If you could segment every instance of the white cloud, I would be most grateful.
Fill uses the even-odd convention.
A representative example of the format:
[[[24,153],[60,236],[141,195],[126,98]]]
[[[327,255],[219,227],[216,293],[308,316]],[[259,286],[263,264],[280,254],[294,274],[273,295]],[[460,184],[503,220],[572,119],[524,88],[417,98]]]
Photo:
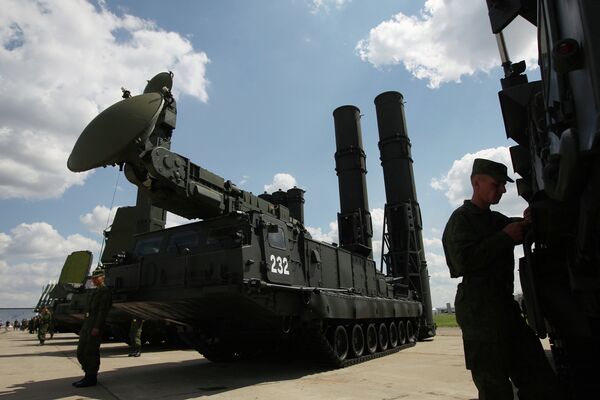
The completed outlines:
[[[120,99],[120,87],[125,86],[135,94],[142,91],[147,80],[160,71],[171,70],[175,73],[175,93],[188,95],[203,101],[208,100],[206,66],[209,60],[205,53],[195,51],[190,42],[179,34],[160,29],[155,23],[127,14],[119,16],[108,10],[101,1],[98,8],[83,0],[44,2],[29,0],[5,0],[2,7],[10,12],[0,13],[0,198],[23,198],[34,199],[58,197],[71,186],[83,183],[88,174],[74,174],[67,170],[66,161],[76,139],[87,123],[100,111]]]
[[[247,183],[250,178],[249,176],[245,175],[243,176],[242,177],[242,178],[238,183],[239,186],[243,186]]]
[[[10,236],[2,232],[0,232],[0,255],[4,253],[9,246],[11,241],[12,240]]]
[[[321,12],[328,13],[332,7],[337,9],[341,9],[343,7],[347,4],[351,2],[351,0],[310,0],[308,1],[311,13],[315,14]]]
[[[104,230],[108,228],[112,224],[116,211],[120,206],[116,206],[110,209],[102,205],[97,205],[92,212],[80,216],[80,220],[82,224],[84,224],[89,231],[98,234],[102,234]]]
[[[41,294],[42,287],[50,281],[58,279],[59,274],[65,259],[71,252],[81,250],[88,250],[97,256],[101,243],[78,234],[63,236],[49,224],[44,222],[36,222],[31,224],[21,224],[13,228],[10,233],[0,232],[0,288],[0,307],[32,307]]]
[[[339,243],[338,237],[338,226],[337,221],[333,221],[329,223],[329,231],[325,232],[319,227],[318,228],[307,226],[306,228],[311,235],[314,240],[320,241],[328,243]]]
[[[169,212],[167,212],[166,223],[165,227],[168,228],[174,227],[191,223],[199,221],[197,219],[191,220],[173,213]]]
[[[90,239],[79,234],[75,234],[64,237],[49,224],[45,222],[35,222],[30,224],[22,223],[11,230],[10,235],[3,233],[0,236],[5,244],[0,249],[0,257],[7,256],[23,259],[44,260],[56,258],[63,258],[73,251],[86,249],[92,251],[97,251],[100,247],[99,243],[94,240]]]
[[[442,243],[440,238],[423,238],[423,243],[425,248],[440,248],[442,247]]]
[[[454,161],[450,170],[439,178],[433,178],[430,184],[434,189],[445,191],[445,195],[452,206],[456,207],[463,203],[463,199],[471,199],[472,191],[470,181],[470,175],[474,158],[487,158],[504,164],[509,166],[509,176],[515,178],[515,174],[511,172],[511,161],[508,147],[498,147],[481,150],[475,153],[468,153],[458,160]],[[506,188],[506,192],[498,205],[492,206],[492,209],[503,213],[509,216],[520,216],[528,204],[518,196],[515,183],[507,183]]]
[[[402,64],[416,78],[429,80],[428,87],[435,88],[446,82],[460,82],[463,75],[472,75],[478,71],[488,72],[501,64],[494,36],[491,31],[485,2],[480,0],[427,0],[419,15],[407,15],[399,13],[370,30],[368,37],[357,43],[356,50],[361,59],[379,67],[386,65]],[[537,49],[535,28],[523,19],[519,18],[505,30],[510,55],[513,61],[526,60],[528,66],[534,67],[537,62]]]
[[[285,173],[278,173],[274,175],[273,180],[271,184],[264,185],[264,190],[268,193],[272,193],[280,189],[286,191],[296,186],[296,179],[292,175]]]

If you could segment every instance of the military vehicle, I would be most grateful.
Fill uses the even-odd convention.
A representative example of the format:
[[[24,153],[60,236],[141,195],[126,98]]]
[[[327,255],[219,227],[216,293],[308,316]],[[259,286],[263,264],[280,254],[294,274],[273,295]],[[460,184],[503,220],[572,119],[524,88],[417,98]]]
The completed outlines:
[[[92,262],[93,257],[91,251],[76,251],[68,255],[66,259],[57,282],[51,282],[45,286],[38,302],[34,309],[35,312],[40,312],[43,307],[47,307],[51,310],[53,317],[53,325],[52,330],[55,332],[69,332],[78,333],[80,329],[83,316],[75,313],[71,311],[72,300],[75,298],[76,303],[85,290],[85,285]]]
[[[366,190],[366,166],[360,126],[360,110],[353,106],[342,106],[333,112],[337,147],[335,158],[339,184],[341,211],[338,215],[340,245],[314,241],[304,226],[304,190],[297,188],[256,196],[160,144],[169,141],[176,124],[177,108],[172,94],[173,74],[164,72],[150,79],[142,95],[132,96],[127,92],[124,99],[100,113],[84,130],[75,144],[67,167],[74,173],[111,165],[120,166],[125,175],[154,206],[190,219],[202,219],[182,226],[132,236],[133,246],[114,247],[111,261],[106,261],[107,285],[113,288],[113,309],[148,320],[164,320],[178,325],[179,334],[188,344],[213,361],[234,360],[289,343],[302,343],[332,366],[340,367],[391,353],[415,344],[416,339],[434,336],[427,268],[423,252],[420,211],[416,198],[409,141],[406,130],[402,95],[396,92],[383,93],[375,99],[379,126],[381,158],[385,176],[387,197],[383,265],[378,271],[372,257],[372,226]]]
[[[518,144],[510,148],[514,171],[523,177],[517,181],[518,192],[529,204],[532,211],[533,224],[524,241],[524,256],[520,261],[519,268],[528,321],[540,338],[549,337],[553,356],[559,375],[568,386],[574,398],[589,398],[590,393],[599,393],[598,375],[600,355],[600,36],[600,2],[593,0],[488,0],[489,18],[498,42],[505,76],[501,81],[502,88],[499,95],[507,136]],[[502,33],[503,29],[519,14],[537,27],[541,80],[528,82],[524,62],[511,63]]]
[[[58,283],[49,283],[44,289],[36,307],[36,311],[47,305],[52,311],[57,331],[78,333],[81,327],[84,311],[93,287],[91,280],[92,253],[88,251],[77,251],[68,256],[63,267]],[[120,252],[131,252],[133,248],[133,238],[137,234],[164,229],[166,221],[166,211],[153,205],[142,192],[138,191],[135,206],[119,207],[116,212],[111,226],[104,231],[104,239],[100,257],[100,265],[109,265],[120,257]],[[144,324],[142,343],[149,342],[153,344],[180,344],[173,326],[162,320],[147,320]],[[105,333],[107,339],[129,341],[129,324],[133,316],[112,307],[107,317]],[[155,145],[170,149],[170,131],[155,128],[147,140]],[[129,92],[123,88],[123,98],[129,97]]]
[[[57,282],[51,282],[45,286],[34,310],[39,313],[43,307],[48,307],[52,313],[52,332],[69,332],[78,334],[81,328],[87,303],[94,288],[91,278],[91,272],[93,256],[90,251],[84,250],[71,253],[66,259]],[[164,228],[165,218],[147,218],[156,213],[153,207],[143,207],[147,202],[142,196],[138,196],[138,202],[135,207],[120,207],[109,230],[104,232],[106,243],[101,259],[108,263],[113,259],[103,257],[115,248],[128,248],[137,229],[143,232],[155,230],[159,227]],[[142,334],[142,343],[179,345],[180,341],[173,326],[163,321],[150,320],[145,322],[145,326]],[[129,324],[133,317],[117,309],[111,309],[107,317],[104,340],[129,341]]]

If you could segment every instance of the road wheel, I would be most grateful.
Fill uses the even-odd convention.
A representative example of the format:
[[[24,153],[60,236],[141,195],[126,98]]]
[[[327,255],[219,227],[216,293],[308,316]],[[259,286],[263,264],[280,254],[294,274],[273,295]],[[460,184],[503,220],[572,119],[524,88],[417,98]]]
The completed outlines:
[[[398,344],[401,346],[405,344],[406,342],[406,332],[405,323],[402,321],[398,321],[397,327],[398,333]]]
[[[395,322],[391,321],[389,324],[388,330],[389,334],[389,346],[390,348],[394,348],[398,346],[398,333],[397,328]]]
[[[351,352],[354,357],[359,357],[364,353],[365,342],[363,330],[360,325],[357,324],[353,326],[351,334]]]
[[[369,354],[372,354],[376,352],[378,343],[377,336],[378,336],[377,331],[374,324],[369,324],[367,328],[366,340],[367,350]]]
[[[385,351],[388,347],[388,340],[389,338],[388,331],[387,327],[385,323],[381,323],[380,325],[379,323],[378,334],[378,340],[379,350],[381,351]]]
[[[407,341],[410,343],[414,343],[415,341],[415,335],[414,326],[412,322],[410,320],[406,322],[406,331]]]
[[[339,325],[335,328],[333,339],[333,348],[336,356],[339,361],[342,361],[346,359],[348,354],[349,346],[348,336],[346,330],[343,326]]]

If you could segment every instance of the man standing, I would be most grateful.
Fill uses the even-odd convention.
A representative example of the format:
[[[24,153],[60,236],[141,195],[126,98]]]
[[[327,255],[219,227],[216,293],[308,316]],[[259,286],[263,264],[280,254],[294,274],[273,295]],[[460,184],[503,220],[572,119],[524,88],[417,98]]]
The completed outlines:
[[[92,276],[92,280],[96,288],[88,298],[87,308],[81,330],[79,334],[79,341],[77,349],[77,357],[85,373],[84,378],[72,384],[76,387],[85,387],[97,385],[97,375],[100,364],[100,345],[106,317],[111,306],[112,302],[111,290],[104,285],[104,271],[99,267],[94,270]]]
[[[44,345],[49,327],[51,323],[52,316],[50,312],[46,306],[44,306],[41,311],[39,317],[38,334],[38,338],[40,345]]]
[[[524,219],[510,218],[498,212],[490,211],[490,206],[498,203],[505,192],[505,183],[514,181],[507,175],[507,167],[500,163],[484,159],[474,159],[471,180],[473,191],[472,198],[453,212],[445,228],[442,241],[451,278],[463,277],[458,287],[455,301],[456,319],[462,331],[466,366],[471,372],[473,380],[479,392],[479,399],[513,399],[512,383],[517,387],[519,399],[558,399],[555,376],[549,364],[539,340],[528,326],[513,295],[514,283],[514,246],[523,240],[524,231],[530,223],[529,209],[525,210]]]

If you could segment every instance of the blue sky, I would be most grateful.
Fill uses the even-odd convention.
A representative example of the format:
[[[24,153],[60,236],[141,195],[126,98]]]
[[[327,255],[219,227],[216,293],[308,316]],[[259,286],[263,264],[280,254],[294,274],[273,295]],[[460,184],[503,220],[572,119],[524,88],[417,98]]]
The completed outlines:
[[[79,133],[97,113],[120,99],[121,86],[140,94],[147,80],[160,71],[172,70],[179,115],[171,149],[255,194],[296,185],[306,190],[305,221],[313,235],[323,240],[337,242],[336,213],[340,210],[333,154],[335,147],[332,112],[338,105],[353,104],[361,109],[363,140],[367,156],[369,203],[374,218],[375,246],[380,246],[382,210],[386,201],[377,145],[378,137],[373,99],[381,92],[395,90],[404,94],[408,129],[411,141],[418,197],[423,212],[426,255],[429,264],[434,307],[453,301],[456,281],[449,278],[440,244],[441,232],[451,211],[469,195],[467,179],[473,157],[484,156],[508,162],[507,145],[497,98],[501,70],[484,0],[394,0],[359,0],[153,1],[68,1],[56,2],[7,0],[0,21],[0,282],[0,307],[32,306],[45,283],[58,277],[65,256],[74,250],[89,249],[97,256],[114,192],[114,207],[134,204],[135,190],[121,175],[116,191],[117,171],[112,167],[80,175],[67,170],[65,162]],[[536,61],[534,28],[520,22],[507,35],[509,50],[515,61],[526,59],[531,67]],[[518,215],[524,206],[511,188],[499,210]],[[169,224],[182,224],[181,218],[170,216]]]

